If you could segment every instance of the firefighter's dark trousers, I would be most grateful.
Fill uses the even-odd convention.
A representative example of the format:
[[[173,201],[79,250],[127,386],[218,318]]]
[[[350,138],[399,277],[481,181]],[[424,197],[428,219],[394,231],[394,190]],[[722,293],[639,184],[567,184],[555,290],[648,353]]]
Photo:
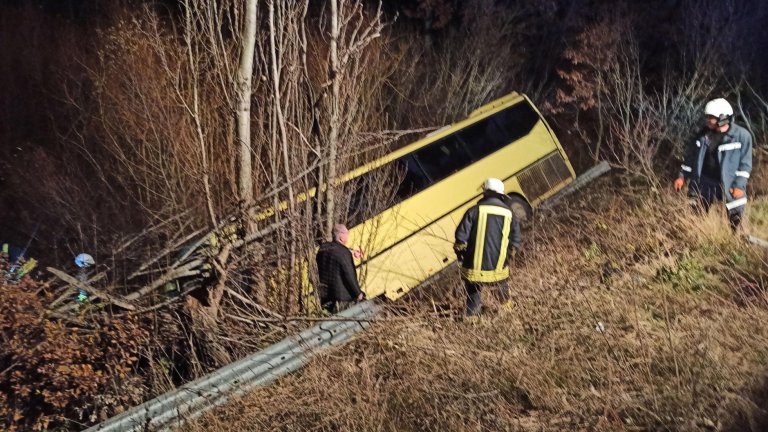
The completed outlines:
[[[699,211],[708,212],[712,204],[716,202],[722,203],[724,199],[724,192],[720,181],[702,176],[699,182],[691,185],[690,195],[699,199],[695,209]],[[743,205],[727,211],[731,228],[735,230],[740,225],[745,206]]]
[[[464,279],[464,283],[467,295],[466,310],[466,316],[479,315],[482,309],[481,288],[486,289],[491,289],[502,303],[507,302],[510,298],[508,280],[490,283],[486,283],[474,282]]]

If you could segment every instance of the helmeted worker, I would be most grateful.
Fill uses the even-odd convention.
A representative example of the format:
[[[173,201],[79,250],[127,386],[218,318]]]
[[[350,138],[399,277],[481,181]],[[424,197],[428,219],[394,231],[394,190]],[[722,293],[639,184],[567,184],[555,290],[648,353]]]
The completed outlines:
[[[336,224],[332,231],[333,240],[322,244],[317,253],[316,258],[319,276],[319,285],[318,290],[320,302],[323,309],[331,313],[338,312],[340,303],[348,303],[354,301],[361,301],[365,299],[365,295],[362,291],[358,282],[352,255],[346,245],[349,234],[347,227],[341,224]]]
[[[733,122],[733,108],[723,97],[708,102],[705,107],[705,126],[688,145],[685,158],[682,164],[680,173],[674,184],[675,190],[681,190],[686,180],[689,181],[689,196],[697,199],[704,211],[708,211],[714,201],[725,201],[731,227],[735,230],[740,223],[747,201],[746,189],[752,166],[752,136],[747,130]]]
[[[89,278],[89,269],[96,265],[93,257],[86,253],[80,253],[74,258],[75,265],[79,268],[77,278],[80,282],[87,283]],[[76,299],[78,303],[82,303],[88,300],[89,297],[88,292],[78,287]]]
[[[480,313],[482,306],[480,291],[482,285],[492,286],[498,285],[498,292],[503,302],[509,302],[509,292],[508,281],[509,275],[508,258],[519,250],[521,245],[520,225],[509,206],[505,202],[504,184],[500,179],[490,178],[483,183],[483,196],[478,203],[466,211],[456,230],[454,249],[461,266],[461,273],[467,293],[466,314],[470,316]]]

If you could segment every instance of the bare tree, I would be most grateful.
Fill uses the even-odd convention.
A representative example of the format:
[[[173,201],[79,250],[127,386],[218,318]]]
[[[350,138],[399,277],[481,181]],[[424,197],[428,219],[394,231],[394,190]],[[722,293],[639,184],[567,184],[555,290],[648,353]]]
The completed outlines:
[[[193,15],[195,9],[189,0],[186,0],[184,5],[186,24],[184,27],[184,39],[188,57],[188,70],[191,87],[191,104],[184,98],[180,98],[187,112],[188,112],[194,123],[197,140],[200,147],[200,152],[202,168],[202,179],[211,226],[215,226],[218,224],[211,191],[210,182],[210,169],[207,156],[208,150],[208,145],[203,128],[201,117],[200,96],[200,68],[196,67],[196,62],[201,58],[200,48],[200,44],[193,42],[193,32],[196,26],[193,25],[195,18]]]
[[[331,22],[329,56],[329,75],[331,82],[332,89],[331,93],[330,122],[330,129],[327,152],[328,158],[328,169],[327,171],[328,187],[326,195],[326,209],[327,213],[326,228],[326,235],[330,235],[333,226],[335,222],[335,198],[333,181],[335,181],[337,174],[337,155],[339,120],[339,104],[341,76],[340,75],[338,55],[339,27],[339,9],[337,0],[330,0],[330,14]]]
[[[335,0],[330,0],[330,39],[328,53],[328,76],[331,92],[327,108],[328,133],[325,154],[327,165],[327,190],[325,198],[326,222],[326,235],[330,235],[336,216],[335,201],[335,182],[338,175],[338,165],[340,142],[345,137],[343,127],[348,133],[350,120],[359,114],[348,109],[342,111],[342,105],[345,101],[341,86],[356,78],[349,75],[349,64],[358,60],[366,46],[379,37],[384,26],[380,2],[374,17],[367,21],[363,13],[364,6],[361,1],[346,2]]]
[[[349,165],[363,163],[382,152],[389,135],[378,132],[386,127],[381,91],[393,69],[380,37],[383,26],[381,9],[368,13],[361,2],[337,4],[338,31],[334,67],[329,66],[328,14],[308,16],[309,3],[184,0],[179,30],[172,30],[157,12],[149,7],[107,32],[109,40],[94,74],[93,117],[97,120],[83,128],[82,152],[92,158],[105,184],[120,186],[157,228],[114,255],[137,250],[127,266],[113,265],[105,274],[106,285],[93,287],[109,295],[126,297],[139,310],[154,310],[174,303],[161,295],[165,286],[175,286],[183,297],[189,329],[204,352],[199,365],[226,363],[233,344],[218,336],[242,331],[242,321],[295,312],[301,270],[313,265],[315,237],[312,199],[296,205],[317,182],[316,167],[329,164],[328,142],[336,142],[334,178]],[[230,222],[245,207],[248,211],[246,239],[237,239]],[[346,203],[338,195],[333,198],[336,210]],[[328,73],[334,69],[335,91]],[[60,305],[72,311],[71,302]]]
[[[240,202],[247,208],[251,208],[253,204],[253,185],[251,139],[251,106],[253,65],[256,40],[257,0],[246,0],[244,23],[240,52],[239,68],[237,72],[236,85],[237,105],[236,114],[237,120],[238,158],[239,164],[238,187]],[[249,232],[253,227],[249,227]]]

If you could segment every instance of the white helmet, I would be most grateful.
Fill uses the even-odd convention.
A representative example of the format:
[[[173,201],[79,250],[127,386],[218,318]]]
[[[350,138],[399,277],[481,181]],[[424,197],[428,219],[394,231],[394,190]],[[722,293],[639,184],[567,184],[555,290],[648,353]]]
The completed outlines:
[[[721,98],[717,98],[710,101],[706,104],[705,109],[705,115],[710,116],[716,117],[720,125],[726,124],[730,122],[730,119],[733,115],[733,111],[732,107],[725,99]]]
[[[81,268],[85,268],[93,266],[95,263],[95,261],[92,256],[86,253],[81,253],[75,257],[75,263],[77,267]]]
[[[489,178],[484,181],[483,186],[483,191],[492,191],[500,194],[504,194],[504,185],[502,181],[496,178]]]

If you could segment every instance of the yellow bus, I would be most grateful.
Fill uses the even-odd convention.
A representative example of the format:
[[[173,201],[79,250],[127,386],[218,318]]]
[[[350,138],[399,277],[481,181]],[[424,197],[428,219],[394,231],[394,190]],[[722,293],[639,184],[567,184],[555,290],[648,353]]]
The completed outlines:
[[[523,218],[530,217],[532,208],[570,183],[576,177],[567,156],[552,130],[526,95],[512,93],[473,111],[466,119],[445,127],[415,142],[348,173],[339,180],[350,192],[350,208],[340,220],[350,227],[349,246],[353,251],[362,287],[369,299],[383,295],[395,301],[455,261],[453,248],[455,229],[465,211],[481,197],[481,183],[488,177],[501,178],[516,216]],[[381,196],[382,190],[393,189],[391,196]]]
[[[405,146],[343,175],[333,183],[350,197],[348,206],[338,220],[350,228],[349,246],[352,250],[362,287],[369,298],[381,296],[396,300],[442,271],[455,260],[453,248],[455,230],[464,212],[480,199],[482,182],[489,177],[502,179],[514,214],[521,219],[530,217],[534,207],[563,188],[575,178],[574,171],[558,140],[539,112],[525,95],[512,93],[475,110],[466,119],[440,129],[415,142]],[[220,235],[232,240],[239,237],[237,224],[230,224],[219,234],[214,234],[185,248],[185,259],[213,255],[210,251],[190,256],[190,249],[218,249]],[[311,311],[317,308],[307,266],[304,262],[301,266],[302,301]],[[283,199],[277,208],[268,206],[257,212],[256,220],[265,221],[289,206]],[[317,199],[315,187],[295,197],[298,202]],[[183,282],[174,281],[171,288],[185,292],[190,291]],[[200,285],[198,276],[187,281],[191,287]],[[200,273],[209,275],[212,268],[209,264]]]

